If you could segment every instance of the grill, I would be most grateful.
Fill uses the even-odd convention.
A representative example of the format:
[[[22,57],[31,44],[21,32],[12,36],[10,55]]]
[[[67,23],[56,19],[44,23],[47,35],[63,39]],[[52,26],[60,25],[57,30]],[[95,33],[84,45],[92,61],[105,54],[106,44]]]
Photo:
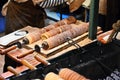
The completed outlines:
[[[66,54],[54,59],[49,60],[49,62],[52,64],[47,66],[41,65],[37,66],[37,70],[31,71],[30,70],[22,72],[21,75],[9,77],[8,79],[13,80],[29,80],[38,79],[43,80],[46,74],[50,72],[58,73],[61,68],[66,68],[66,67],[71,69],[79,73],[80,74],[84,75],[85,77],[90,79],[91,80],[119,80],[120,76],[120,44],[119,46],[120,42],[117,40],[113,40],[112,42],[104,45],[100,43],[97,41],[94,42],[85,46],[81,47],[78,48],[68,52]]]

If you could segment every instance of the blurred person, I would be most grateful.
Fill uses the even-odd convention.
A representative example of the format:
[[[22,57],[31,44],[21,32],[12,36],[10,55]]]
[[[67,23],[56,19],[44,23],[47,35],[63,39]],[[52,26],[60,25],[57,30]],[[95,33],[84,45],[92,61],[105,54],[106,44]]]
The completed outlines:
[[[102,29],[103,31],[107,31],[105,30],[106,26],[105,28],[106,21],[107,9],[107,0],[99,0],[99,13],[98,11],[99,15],[98,13],[99,17],[98,20],[98,24]]]
[[[104,32],[112,29],[112,27],[113,23],[114,23],[118,20],[120,19],[120,14],[119,16],[120,12],[120,0],[100,0],[99,5],[99,26],[101,26],[103,31],[104,31]]]

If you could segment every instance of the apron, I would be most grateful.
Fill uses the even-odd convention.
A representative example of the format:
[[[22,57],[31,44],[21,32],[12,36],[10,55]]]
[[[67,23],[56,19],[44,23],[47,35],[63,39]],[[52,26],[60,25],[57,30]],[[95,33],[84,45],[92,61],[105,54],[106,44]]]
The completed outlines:
[[[45,12],[44,9],[38,6],[37,4],[35,7],[32,1],[33,0],[29,0],[27,1],[22,3],[18,3],[13,0],[11,0],[8,5],[8,8],[6,18],[6,28],[5,33],[8,34],[12,32],[25,27],[29,25],[34,27],[38,27],[40,28],[44,27],[44,21],[46,14],[45,16]]]

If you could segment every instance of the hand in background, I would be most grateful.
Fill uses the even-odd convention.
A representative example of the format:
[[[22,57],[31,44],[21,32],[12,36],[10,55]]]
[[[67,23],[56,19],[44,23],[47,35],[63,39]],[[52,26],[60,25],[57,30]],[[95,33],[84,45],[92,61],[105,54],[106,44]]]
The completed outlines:
[[[38,4],[43,1],[45,0],[32,0],[34,5]]]
[[[73,0],[69,5],[70,12],[74,12],[75,11],[80,7],[85,0]]]
[[[3,16],[6,16],[8,3],[9,3],[9,0],[8,1],[8,2],[3,5],[1,12]]]

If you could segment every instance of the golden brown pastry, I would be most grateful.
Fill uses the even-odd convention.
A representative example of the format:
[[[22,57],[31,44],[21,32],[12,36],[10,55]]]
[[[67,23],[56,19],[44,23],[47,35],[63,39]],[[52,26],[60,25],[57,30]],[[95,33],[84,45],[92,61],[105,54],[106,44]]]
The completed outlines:
[[[58,34],[43,41],[42,45],[43,49],[47,50],[47,49],[50,49],[55,47],[67,41],[67,38],[71,38],[72,40],[74,38],[81,35],[81,34],[85,33],[88,30],[88,24],[86,23],[78,25],[72,24],[72,26],[74,26],[74,27],[71,28],[72,28],[66,31],[63,32],[63,33]],[[75,26],[76,26],[76,27]]]
[[[83,76],[72,70],[67,68],[64,68],[60,70],[59,75],[59,76],[65,80],[89,80]]]
[[[30,33],[26,35],[25,40],[28,40],[29,45],[30,44],[37,41],[41,39],[41,35],[44,33],[49,31],[58,27],[60,27],[60,25],[69,24],[77,22],[76,21],[76,19],[72,16],[71,16],[67,18],[59,21],[54,24],[49,25],[41,29],[37,29]],[[54,35],[61,32],[58,32],[62,29],[59,28],[57,29],[55,30],[57,31],[53,31],[45,34],[47,34],[48,35],[45,35],[49,37]],[[62,27],[63,31],[65,28],[63,29]],[[66,29],[67,29],[67,28],[66,27]],[[53,33],[54,33],[54,34],[53,35]]]
[[[49,38],[53,36],[63,32],[72,28],[72,26],[70,25],[64,25],[59,27],[58,27],[49,31],[44,33],[41,35],[41,39],[44,40]]]
[[[30,44],[39,40],[40,40],[40,36],[43,32],[44,34],[44,31],[39,29],[40,30],[37,30],[28,34],[27,34],[25,38],[29,41],[29,45]]]
[[[43,80],[65,80],[63,79],[58,75],[52,72],[49,72],[45,77],[45,79]]]

